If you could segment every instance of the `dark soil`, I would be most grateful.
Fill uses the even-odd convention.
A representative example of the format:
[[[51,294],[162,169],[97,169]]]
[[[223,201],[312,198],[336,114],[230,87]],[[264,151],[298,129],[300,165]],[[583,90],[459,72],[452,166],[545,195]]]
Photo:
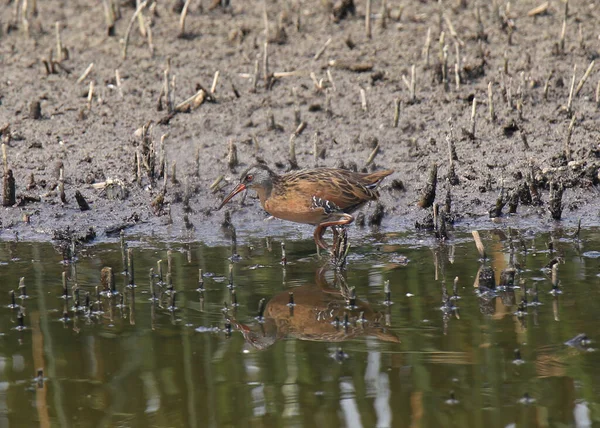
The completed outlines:
[[[298,167],[329,166],[397,170],[381,187],[381,208],[375,204],[365,207],[366,225],[380,223],[383,230],[407,230],[425,224],[431,209],[418,206],[434,163],[438,165],[436,201],[444,209],[448,189],[452,197],[450,219],[461,225],[491,226],[490,215],[511,224],[526,221],[544,228],[554,224],[549,207],[571,226],[581,217],[584,226],[599,223],[600,112],[597,97],[600,64],[595,67],[568,110],[567,106],[574,66],[576,87],[591,61],[598,58],[600,8],[591,2],[569,2],[563,47],[560,40],[566,4],[551,0],[546,11],[531,17],[527,13],[543,1],[510,2],[438,1],[388,1],[384,29],[381,1],[372,4],[372,38],[365,32],[365,2],[357,1],[354,15],[329,1],[266,1],[269,26],[268,75],[263,74],[265,32],[262,1],[232,1],[229,7],[191,1],[183,37],[178,37],[181,1],[161,2],[143,11],[143,18],[150,23],[154,49],[153,55],[134,21],[125,61],[120,42],[135,11],[131,1],[122,4],[112,37],[108,35],[102,2],[39,2],[36,16],[28,9],[26,26],[14,1],[4,2],[0,17],[0,120],[10,168],[16,180],[16,206],[2,207],[0,237],[12,240],[15,232],[28,239],[66,236],[72,231],[99,240],[126,227],[127,233],[212,242],[227,239],[220,229],[224,214],[214,209],[245,168],[260,159],[282,173],[290,167],[289,145],[299,119],[307,125],[294,141]],[[232,223],[241,231],[263,234],[294,229],[309,237],[311,227],[264,221],[266,215],[252,197],[240,208],[241,196],[231,203]],[[209,92],[215,72],[221,73],[214,94],[196,109],[169,117],[165,98],[158,104],[168,58],[175,106],[204,88]],[[55,22],[69,57],[56,64],[49,62],[49,50],[57,60]],[[109,179],[121,181],[127,193],[120,200],[114,190],[93,187]],[[163,135],[168,175],[166,183],[160,175],[160,142]],[[444,31],[447,57],[447,84],[443,80],[440,32]],[[564,188],[561,206],[550,202],[550,185]],[[449,140],[456,146],[455,175],[449,173]],[[491,121],[488,105],[488,85],[491,81],[496,117]],[[238,166],[227,160],[230,142],[237,147]],[[456,46],[460,50],[460,88],[455,83]],[[428,29],[432,37],[428,65],[423,53]],[[136,151],[148,164],[136,178]],[[415,100],[408,89],[413,64],[416,78]],[[78,190],[91,209],[82,211],[75,196]],[[474,97],[477,101],[474,135],[470,119]],[[565,151],[571,117],[575,117],[569,149]],[[225,178],[213,194],[209,186],[222,174]],[[61,165],[64,173],[64,199],[58,183]],[[393,127],[396,101],[400,101],[399,122]],[[94,68],[80,83],[76,81],[92,62]],[[117,68],[121,78],[121,98],[114,73]],[[377,144],[378,151],[370,165],[366,163]],[[91,103],[88,96],[91,81],[95,84]],[[331,39],[319,59],[314,56]],[[148,123],[146,139],[140,134]],[[315,140],[319,157],[313,156]],[[171,181],[176,164],[176,182]]]

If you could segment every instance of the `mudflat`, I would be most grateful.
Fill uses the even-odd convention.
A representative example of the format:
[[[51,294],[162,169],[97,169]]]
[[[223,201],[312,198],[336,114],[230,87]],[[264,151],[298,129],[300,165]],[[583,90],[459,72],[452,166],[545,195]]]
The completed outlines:
[[[0,11],[0,125],[8,169],[12,171],[16,188],[13,200],[7,190],[8,172],[4,172],[0,238],[13,239],[15,233],[27,239],[47,239],[73,234],[82,239],[102,239],[125,229],[128,233],[212,242],[226,239],[219,229],[225,214],[214,210],[245,168],[262,161],[281,174],[290,169],[330,165],[367,171],[392,167],[396,172],[382,183],[380,201],[364,208],[366,226],[371,221],[384,230],[406,230],[425,223],[432,210],[430,201],[423,204],[423,192],[435,182],[435,203],[458,224],[492,225],[491,216],[511,224],[523,221],[549,228],[559,216],[564,224],[597,225],[600,220],[599,185],[600,147],[600,74],[598,69],[600,7],[588,2],[364,1],[340,1],[122,2],[8,2]],[[310,237],[312,228],[271,221],[251,195],[227,207],[237,228],[264,234],[293,227]]]

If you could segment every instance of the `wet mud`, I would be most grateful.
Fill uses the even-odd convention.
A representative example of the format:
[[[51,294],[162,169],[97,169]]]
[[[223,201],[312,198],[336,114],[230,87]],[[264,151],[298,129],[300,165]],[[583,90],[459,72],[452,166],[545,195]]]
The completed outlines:
[[[597,25],[600,9],[585,2],[370,2],[370,14],[364,1],[294,1],[272,2],[190,2],[182,29],[182,2],[143,2],[136,16],[135,2],[95,4],[48,2],[6,4],[0,14],[0,125],[6,157],[0,230],[2,239],[63,239],[100,240],[126,233],[215,242],[228,239],[220,230],[225,213],[215,209],[246,167],[262,161],[281,173],[295,167],[334,166],[363,170],[391,168],[397,171],[383,182],[380,201],[364,207],[366,229],[352,228],[351,236],[369,236],[374,229],[384,231],[432,227],[433,204],[438,204],[438,214],[456,227],[494,227],[498,224],[528,224],[544,229],[559,224],[590,226],[599,222],[600,115]],[[308,237],[312,228],[270,220],[252,195],[227,207],[240,234],[264,235],[285,231]],[[7,189],[10,169],[15,180],[14,196]]]

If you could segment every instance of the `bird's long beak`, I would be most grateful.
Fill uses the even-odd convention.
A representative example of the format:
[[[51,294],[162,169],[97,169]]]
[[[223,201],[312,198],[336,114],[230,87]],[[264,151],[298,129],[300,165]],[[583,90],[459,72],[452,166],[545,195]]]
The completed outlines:
[[[222,202],[218,208],[217,210],[219,210],[237,194],[241,192],[246,189],[246,188],[245,184],[241,183],[239,183],[227,196]]]

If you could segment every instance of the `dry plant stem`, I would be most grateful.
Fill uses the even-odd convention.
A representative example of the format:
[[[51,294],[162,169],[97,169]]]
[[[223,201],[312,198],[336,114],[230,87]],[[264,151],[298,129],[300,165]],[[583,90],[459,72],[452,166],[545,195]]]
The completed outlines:
[[[107,35],[109,36],[113,36],[114,34],[115,16],[114,11],[108,1],[109,0],[102,0],[103,4],[105,13],[105,17],[107,29]]]
[[[366,2],[365,21],[365,28],[366,36],[368,39],[372,39],[371,22],[371,5],[372,1],[371,0],[367,0]]]
[[[360,88],[360,93],[362,110],[366,112],[368,111],[368,106],[366,96],[366,90],[365,92],[364,88]]]
[[[488,82],[488,97],[489,117],[490,121],[493,122],[496,120],[496,116],[493,101],[493,86],[492,82]]]
[[[289,154],[288,156],[291,168],[293,169],[297,169],[298,167],[296,155],[295,144],[296,136],[297,135],[293,134],[290,136],[289,145]]]
[[[91,112],[93,99],[94,93],[94,80],[90,81],[90,82],[87,100],[88,101],[87,106],[88,110],[90,110]]]
[[[135,21],[142,11],[146,6],[149,0],[146,0],[140,4],[139,4],[131,18],[128,25],[124,38],[122,42],[123,43],[122,52],[122,58],[125,59],[127,58],[127,52],[130,35],[133,26]]]
[[[387,28],[387,0],[382,0],[381,3],[381,13],[380,11],[381,18],[380,25],[382,30]]]
[[[316,61],[317,60],[318,60],[325,51],[329,45],[332,41],[332,38],[330,37],[319,50],[318,50],[313,59]]]
[[[331,89],[334,91],[336,91],[336,86],[333,79],[332,74],[330,69],[328,68],[326,73],[329,81],[331,85]]]
[[[379,151],[380,147],[378,142],[375,147],[370,154],[366,162],[365,167],[367,167],[371,165]]]
[[[600,79],[597,84],[595,96],[595,101],[598,108],[600,108]]]
[[[485,248],[483,244],[478,231],[472,231],[472,235],[476,245],[479,255],[481,259],[486,259],[486,255]]]
[[[57,21],[55,24],[56,41],[57,57],[56,62],[60,62],[64,59],[63,56],[63,47],[60,32],[60,23]]]
[[[435,199],[436,190],[437,184],[437,178],[438,168],[437,163],[433,163],[429,175],[427,182],[420,199],[417,205],[421,208],[428,208],[432,206]]]
[[[92,70],[94,66],[94,63],[90,63],[89,65],[79,78],[77,79],[76,83],[78,84],[82,82],[85,80]]]
[[[593,69],[595,64],[595,60],[593,60],[589,65],[586,71],[579,82],[575,90],[575,96],[578,96],[580,92],[586,81],[590,75]]]
[[[150,17],[145,20],[145,21],[147,36],[147,41],[150,54],[151,57],[155,56],[154,55],[153,35],[151,27],[151,19]],[[156,4],[155,2],[154,5]]]
[[[394,103],[395,107],[394,110],[393,127],[396,128],[398,127],[399,118],[401,109],[401,99],[397,97]]]
[[[4,143],[2,143],[2,151],[3,167],[3,171],[5,175],[8,171],[7,153],[6,148],[6,144]]]
[[[554,70],[551,70],[551,71],[547,79],[546,80],[543,91],[543,96],[544,100],[547,100],[547,97],[549,89],[550,82],[554,74]]]
[[[567,161],[571,161],[571,151],[570,146],[572,134],[575,124],[576,119],[576,115],[572,115],[574,116],[572,117],[568,128],[567,135],[565,142],[564,154]]]
[[[545,2],[540,5],[528,11],[527,16],[532,17],[541,14],[545,13],[548,9],[549,6],[549,2]]]
[[[565,18],[563,21],[562,28],[559,41],[559,51],[560,53],[564,53],[565,44],[565,40],[567,21],[565,16]]]
[[[269,76],[268,52],[268,45],[269,47],[268,41],[265,41],[264,44],[263,66],[263,77],[265,84],[265,86],[268,86]]]
[[[575,84],[575,78],[577,66],[575,65],[574,64],[573,72],[568,99],[568,100],[566,108],[567,114],[571,115],[572,113],[572,106],[573,96]]]
[[[123,98],[122,82],[121,81],[120,73],[118,69],[115,69],[115,77],[116,83],[120,98]]]
[[[455,42],[455,53],[456,57],[455,68],[455,75],[456,91],[460,90],[460,48],[459,44]]]
[[[185,36],[185,22],[191,0],[186,0],[182,9],[180,17],[179,26],[179,37],[182,38]]]
[[[471,115],[471,134],[474,138],[475,136],[476,116],[477,100],[475,96],[473,99]]]
[[[147,36],[145,22],[142,12],[141,12],[137,15],[139,30],[140,34],[143,38]],[[136,7],[138,7],[139,9],[140,4],[140,0],[136,0]]]
[[[218,69],[215,73],[211,87],[210,93],[213,94],[216,92],[216,89],[218,82],[220,74],[220,72]]]
[[[427,31],[427,34],[425,43],[423,51],[424,63],[426,68],[428,68],[430,64],[429,65],[430,60],[429,60],[431,44],[431,28],[429,27]]]

